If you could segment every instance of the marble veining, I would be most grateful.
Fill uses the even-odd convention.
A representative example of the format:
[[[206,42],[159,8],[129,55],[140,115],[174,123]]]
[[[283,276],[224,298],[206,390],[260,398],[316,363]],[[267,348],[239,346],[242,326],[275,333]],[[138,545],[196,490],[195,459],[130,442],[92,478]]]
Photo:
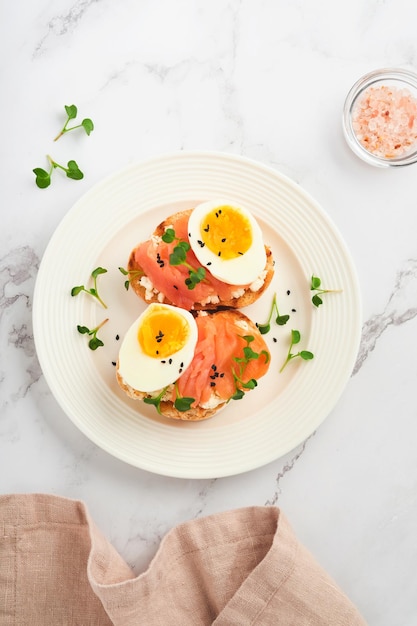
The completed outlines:
[[[7,344],[3,344],[3,348],[0,355],[0,361],[3,374],[0,384],[7,386],[7,390],[10,394],[9,398],[13,401],[25,397],[32,384],[36,383],[42,374],[36,355],[31,321],[32,297],[34,282],[39,265],[39,259],[33,249],[27,246],[23,246],[13,249],[0,259],[0,317],[3,327],[7,327]],[[13,388],[6,374],[7,364],[11,357],[8,347],[12,347],[22,353],[25,372],[24,377],[20,381],[17,388]]]
[[[410,259],[398,270],[394,286],[386,305],[381,313],[375,314],[364,323],[360,348],[356,363],[353,371],[353,375],[357,374],[366,360],[370,352],[374,350],[378,341],[384,332],[391,326],[399,326],[413,319],[417,314],[417,259]]]
[[[32,57],[35,59],[46,51],[48,46],[48,41],[51,36],[60,37],[64,35],[71,34],[77,27],[92,5],[102,2],[104,0],[79,0],[71,5],[66,12],[58,15],[55,15],[47,22],[46,27],[47,32],[45,33],[36,46]]]
[[[212,491],[215,487],[216,483],[218,479],[214,478],[207,481],[199,491],[197,500],[198,504],[198,509],[194,515],[194,519],[200,517],[205,513],[206,501],[208,496]]]
[[[304,452],[309,441],[317,432],[313,432],[296,450],[292,457],[283,465],[281,469],[276,476],[275,481],[275,490],[271,498],[268,499],[265,503],[266,506],[270,505],[275,507],[278,503],[279,497],[282,491],[282,481],[288,472],[290,472],[295,466],[295,465]]]
[[[26,298],[29,306],[29,299],[26,294],[12,293],[11,285],[18,286],[35,277],[39,264],[39,259],[33,249],[28,246],[22,246],[11,250],[0,259],[0,312],[13,304],[21,297]]]

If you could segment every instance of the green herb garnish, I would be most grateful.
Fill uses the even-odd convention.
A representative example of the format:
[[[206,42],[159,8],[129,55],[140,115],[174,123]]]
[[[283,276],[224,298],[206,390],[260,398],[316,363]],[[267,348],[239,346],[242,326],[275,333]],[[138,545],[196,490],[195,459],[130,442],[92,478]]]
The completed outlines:
[[[157,396],[153,397],[147,397],[143,398],[144,403],[152,405],[154,405],[158,413],[161,414],[160,405],[162,399],[165,393],[169,386],[165,386]]]
[[[319,277],[312,275],[311,280],[310,286],[310,290],[316,292],[312,297],[312,302],[317,308],[324,302],[320,296],[327,293],[339,293],[343,290],[337,289],[339,290],[333,289],[321,289],[321,280]]]
[[[122,267],[118,267],[119,271],[125,276],[126,276],[130,277],[124,282],[124,286],[126,290],[128,290],[130,285],[131,281],[140,276],[143,276],[144,274],[143,270],[133,270],[129,271]]]
[[[77,325],[77,329],[80,334],[86,334],[92,338],[89,341],[88,345],[91,350],[95,350],[99,347],[104,346],[103,340],[98,339],[97,334],[100,329],[108,320],[108,317],[96,327],[91,329],[85,326]]]
[[[195,401],[195,398],[183,396],[180,396],[177,383],[175,383],[175,388],[176,398],[174,402],[174,406],[178,411],[183,412],[187,411],[191,408],[191,404]]]
[[[59,133],[55,138],[54,141],[56,141],[64,134],[75,129],[83,127],[88,136],[94,129],[94,125],[91,119],[87,118],[83,119],[81,123],[72,127],[68,128],[68,123],[73,119],[77,118],[77,107],[74,105],[65,105],[65,110],[67,115],[67,119],[63,127]]]
[[[280,374],[289,362],[291,360],[297,357],[299,357],[305,360],[310,360],[314,358],[314,356],[312,352],[304,350],[294,353],[291,352],[293,346],[299,343],[301,339],[301,333],[297,330],[291,330],[291,340],[287,356],[280,370]]]
[[[289,315],[280,315],[278,308],[276,294],[275,292],[273,299],[269,316],[267,322],[263,324],[256,324],[261,334],[267,334],[270,330],[270,324],[272,316],[275,310],[276,316],[275,321],[277,325],[283,326],[287,323],[290,317]]]
[[[250,361],[258,359],[262,355],[264,355],[266,364],[269,360],[270,356],[266,350],[263,350],[259,353],[255,352],[250,345],[254,340],[253,335],[246,335],[240,337],[246,341],[246,345],[243,349],[243,357],[233,357],[238,366],[238,372],[232,367],[232,372],[235,384],[235,392],[230,399],[234,400],[238,400],[243,398],[245,394],[244,389],[254,389],[257,385],[256,379],[251,379],[245,382],[243,380],[243,376],[247,365]]]
[[[174,402],[174,406],[178,411],[183,412],[187,411],[191,408],[191,404],[196,400],[190,397],[182,397],[179,393],[177,383],[175,385],[176,398]],[[160,408],[160,404],[169,386],[164,387],[158,395],[154,397],[146,397],[142,400],[148,404],[154,405],[158,413],[162,414]]]
[[[107,309],[107,306],[101,298],[98,293],[97,280],[98,276],[101,274],[107,273],[107,270],[101,267],[97,267],[92,273],[91,275],[94,281],[94,285],[92,288],[88,289],[83,285],[73,287],[71,290],[71,296],[75,296],[83,291],[89,294],[98,300],[103,307]]]
[[[65,171],[67,177],[76,180],[81,180],[84,176],[83,172],[79,168],[75,160],[69,160],[66,167],[60,164],[55,161],[48,155],[47,155],[50,165],[49,172],[41,168],[34,168],[33,171],[36,177],[35,181],[37,186],[42,189],[48,187],[51,183],[51,179],[52,173],[54,169],[58,168]]]
[[[205,268],[201,267],[196,269],[189,264],[186,259],[186,256],[191,247],[189,243],[176,237],[175,230],[169,227],[162,236],[162,240],[166,243],[171,243],[176,241],[177,243],[169,257],[169,261],[170,265],[175,266],[183,265],[189,270],[189,276],[184,280],[189,290],[194,289],[196,285],[205,279],[206,273]]]
[[[164,233],[161,238],[166,243],[171,243],[176,239],[175,230],[171,228],[168,228]]]

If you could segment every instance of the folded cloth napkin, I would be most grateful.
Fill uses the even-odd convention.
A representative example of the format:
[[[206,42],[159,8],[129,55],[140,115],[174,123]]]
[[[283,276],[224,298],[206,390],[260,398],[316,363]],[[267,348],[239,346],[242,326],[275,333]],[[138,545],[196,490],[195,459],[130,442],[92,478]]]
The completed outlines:
[[[45,494],[0,495],[0,626],[200,626],[212,624],[219,626],[319,626],[367,626],[350,601],[296,538],[284,514],[277,507],[249,507],[213,515],[181,524],[168,533],[147,570],[137,577],[98,529],[82,502]]]

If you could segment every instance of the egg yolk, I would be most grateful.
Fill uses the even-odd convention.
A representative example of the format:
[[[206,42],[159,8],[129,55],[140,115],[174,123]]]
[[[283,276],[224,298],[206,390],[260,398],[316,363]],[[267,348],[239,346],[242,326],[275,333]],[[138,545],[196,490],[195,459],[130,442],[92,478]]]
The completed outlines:
[[[138,340],[142,350],[146,355],[156,358],[165,358],[177,352],[185,346],[190,334],[190,330],[187,320],[182,316],[170,310],[154,307],[144,318],[142,323],[138,331]]]
[[[244,254],[252,246],[252,230],[250,222],[239,210],[230,206],[220,206],[207,213],[201,223],[201,236],[203,244],[212,252],[222,259],[227,260],[236,258]]]

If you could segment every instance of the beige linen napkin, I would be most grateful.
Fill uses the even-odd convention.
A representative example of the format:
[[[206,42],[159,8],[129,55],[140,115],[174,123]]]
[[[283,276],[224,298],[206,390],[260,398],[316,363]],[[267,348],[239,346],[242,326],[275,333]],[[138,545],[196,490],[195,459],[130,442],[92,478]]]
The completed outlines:
[[[349,600],[297,540],[282,512],[274,507],[250,507],[213,515],[179,525],[165,536],[157,553],[147,570],[137,577],[100,532],[82,502],[44,494],[0,496],[0,626],[200,626],[212,624],[219,626],[279,625],[286,626],[364,626],[365,622]]]

